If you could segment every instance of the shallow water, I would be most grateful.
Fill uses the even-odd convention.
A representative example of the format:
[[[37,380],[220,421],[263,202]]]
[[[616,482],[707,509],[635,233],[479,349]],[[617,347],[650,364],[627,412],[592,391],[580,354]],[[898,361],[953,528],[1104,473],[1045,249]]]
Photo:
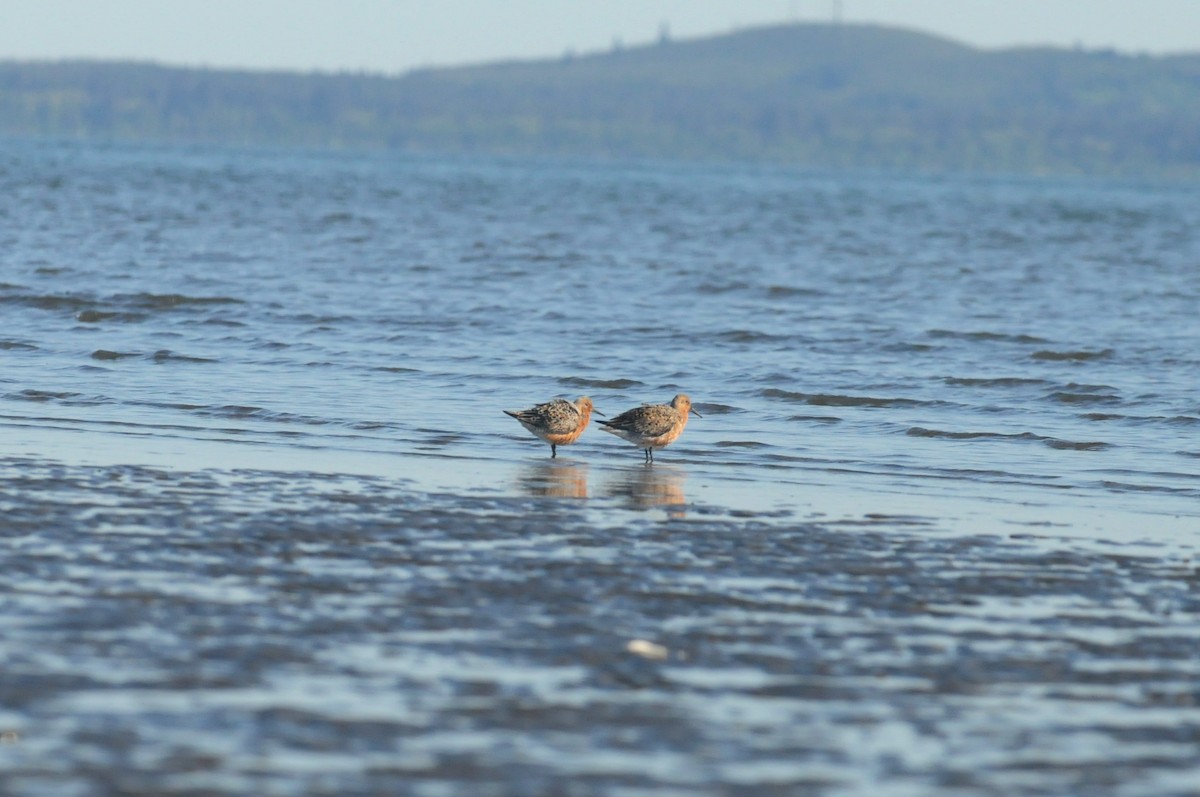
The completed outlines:
[[[1199,346],[1200,191],[1185,185],[783,174],[757,167],[408,159],[8,143],[0,151],[0,529],[6,542],[0,652],[0,791],[6,794],[473,793],[710,793],[965,794],[1190,794],[1199,778],[1197,547],[1200,542]],[[557,458],[499,410],[588,393],[606,414],[687,391],[702,415],[648,468],[635,448],[593,428]]]

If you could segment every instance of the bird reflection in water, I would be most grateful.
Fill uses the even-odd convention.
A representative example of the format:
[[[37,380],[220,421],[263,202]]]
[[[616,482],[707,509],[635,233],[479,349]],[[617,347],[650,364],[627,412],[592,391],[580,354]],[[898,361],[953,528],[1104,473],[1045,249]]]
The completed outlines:
[[[550,459],[527,466],[519,475],[518,480],[523,492],[534,497],[586,498],[588,497],[587,463],[560,459]]]
[[[654,467],[636,467],[618,472],[605,491],[609,496],[626,501],[633,509],[665,508],[671,516],[681,517],[685,515],[686,499],[684,492],[685,471],[676,467],[665,467],[657,463]]]

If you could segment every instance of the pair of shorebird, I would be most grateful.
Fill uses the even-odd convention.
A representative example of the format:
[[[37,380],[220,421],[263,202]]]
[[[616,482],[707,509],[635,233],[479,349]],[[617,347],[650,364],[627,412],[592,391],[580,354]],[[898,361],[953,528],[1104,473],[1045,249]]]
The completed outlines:
[[[646,462],[653,462],[653,450],[667,446],[679,437],[687,423],[690,414],[701,415],[692,408],[690,398],[684,394],[678,394],[667,404],[645,405],[628,410],[609,420],[598,420],[605,430],[644,449]],[[506,414],[514,418],[531,433],[551,445],[552,458],[556,456],[557,446],[574,443],[587,427],[592,413],[604,415],[595,409],[590,398],[585,396],[573,402],[557,399],[518,411],[503,410]]]

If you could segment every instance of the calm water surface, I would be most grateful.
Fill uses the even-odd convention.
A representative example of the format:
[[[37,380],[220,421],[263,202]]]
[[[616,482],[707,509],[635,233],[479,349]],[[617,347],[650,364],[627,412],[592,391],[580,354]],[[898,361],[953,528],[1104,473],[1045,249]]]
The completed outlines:
[[[1081,181],[827,176],[740,166],[413,159],[8,143],[0,147],[0,519],[6,562],[0,580],[0,790],[7,794],[705,793],[920,794],[1193,794],[1200,777],[1200,576],[1200,189]],[[608,414],[687,391],[703,415],[648,468],[637,449],[594,428],[557,458],[499,410],[586,393]]]

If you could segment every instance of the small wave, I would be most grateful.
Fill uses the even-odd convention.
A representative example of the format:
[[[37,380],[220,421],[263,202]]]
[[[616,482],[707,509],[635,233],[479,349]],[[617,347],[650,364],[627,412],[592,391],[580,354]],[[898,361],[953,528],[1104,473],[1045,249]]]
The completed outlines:
[[[1091,384],[1071,382],[1062,387],[1064,390],[1084,393],[1114,393],[1118,388],[1104,384]]]
[[[764,448],[769,447],[769,444],[756,441],[737,441],[732,440],[728,441],[719,441],[714,444],[718,447],[727,448]]]
[[[1047,385],[1051,383],[1046,380],[1035,378],[1013,377],[985,378],[971,378],[947,377],[943,380],[947,385],[970,387],[997,388],[1012,388]]]
[[[1060,351],[1050,350],[1039,350],[1030,355],[1032,359],[1046,361],[1071,361],[1084,362],[1111,358],[1115,351],[1110,348],[1097,351],[1081,350]]]
[[[816,461],[809,458],[775,452],[765,452],[762,458],[764,462],[770,462],[779,463],[776,467],[790,467],[796,463]]]
[[[157,409],[162,409],[191,411],[205,408],[204,405],[199,405],[187,403],[175,402],[142,401],[132,400],[123,402],[123,403],[132,406],[149,407]]]
[[[929,526],[934,525],[937,521],[933,518],[917,515],[874,513],[868,513],[863,516],[865,520],[874,523],[878,523],[883,522],[889,525],[897,524],[904,525],[914,525]]]
[[[805,298],[812,298],[821,297],[826,294],[819,290],[808,288],[800,288],[788,286],[776,285],[772,285],[767,290],[767,298],[772,299]]]
[[[1104,450],[1112,447],[1112,444],[1100,441],[1090,441],[1080,442],[1056,439],[1054,438],[1047,438],[1043,440],[1044,444],[1051,448],[1062,450],[1094,451]]]
[[[1106,480],[1100,482],[1102,486],[1108,489],[1120,492],[1151,493],[1157,493],[1175,495],[1193,495],[1197,492],[1190,488],[1183,488],[1160,485],[1136,484]]]
[[[56,400],[64,400],[77,398],[83,394],[72,392],[62,392],[46,391],[31,389],[26,389],[14,394],[10,394],[5,398],[13,398],[30,401],[41,402]]]
[[[169,350],[159,350],[149,357],[154,361],[159,363],[172,362],[205,363],[217,362],[214,359],[177,354]]]
[[[38,402],[54,402],[73,407],[91,407],[115,403],[113,398],[102,395],[85,395],[81,393],[31,390],[25,390],[18,393],[6,395],[2,398],[9,399]]]
[[[205,406],[196,408],[198,414],[215,417],[232,418],[249,418],[267,412],[264,408],[247,405],[226,405],[218,407]]]
[[[93,309],[80,310],[75,316],[76,320],[85,323],[98,323],[103,321],[136,322],[144,321],[146,318],[145,314],[113,311],[105,311]]]
[[[114,299],[128,302],[132,306],[147,309],[158,310],[193,305],[217,305],[244,304],[243,300],[224,296],[190,296],[179,294],[167,294],[138,293],[117,295]]]
[[[613,379],[609,380],[595,379],[591,379],[580,377],[568,377],[559,379],[559,383],[568,386],[583,388],[594,388],[614,390],[619,390],[641,385],[645,384],[639,381],[627,379]]]
[[[249,405],[226,405],[217,407],[209,406],[197,408],[193,411],[199,416],[241,420],[255,420],[286,424],[298,424],[316,426],[324,426],[333,422],[327,419],[269,410],[265,408]]]
[[[788,418],[787,421],[802,422],[811,422],[829,424],[841,423],[843,419],[833,416],[792,415]]]
[[[1024,440],[1042,440],[1046,438],[1028,432],[1018,433],[981,432],[956,432],[920,427],[912,427],[905,432],[908,436],[940,439],[963,440],[989,439]]]
[[[982,341],[992,341],[1018,343],[1024,345],[1038,345],[1050,342],[1043,338],[1026,334],[1001,333],[986,331],[979,331],[965,332],[941,329],[927,330],[929,337]]]
[[[716,334],[718,340],[735,343],[745,343],[778,342],[792,340],[792,336],[778,335],[754,330],[737,329]]]
[[[34,351],[38,349],[38,347],[34,345],[17,341],[4,340],[0,340],[0,350],[19,351]]]
[[[1119,396],[1107,394],[1084,393],[1064,391],[1057,391],[1050,394],[1048,398],[1054,401],[1067,404],[1103,404],[1120,403],[1121,400]]]
[[[0,296],[0,303],[18,305],[47,310],[56,310],[79,311],[87,308],[94,303],[92,298],[79,295],[26,295]]]
[[[886,345],[883,350],[891,352],[903,353],[924,352],[933,351],[940,348],[929,344],[905,342]]]
[[[761,392],[762,397],[775,398],[818,406],[883,408],[920,406],[928,403],[916,400],[903,398],[889,398],[866,396],[855,396],[836,394],[811,394],[771,388]]]
[[[696,405],[702,408],[705,415],[725,415],[740,412],[741,408],[717,403],[702,403]]]
[[[737,281],[735,282],[718,284],[709,282],[699,284],[693,289],[697,293],[707,295],[718,295],[747,289],[750,285],[745,282]]]
[[[1029,432],[1015,433],[985,432],[959,432],[917,427],[912,427],[906,431],[907,436],[954,440],[991,440],[1036,441],[1054,449],[1088,451],[1102,450],[1112,447],[1109,443],[1097,441],[1078,442],[1059,439]]]
[[[140,353],[120,352],[103,349],[97,349],[90,356],[94,359],[102,361],[112,361],[140,356]]]
[[[1168,424],[1172,425],[1187,426],[1200,424],[1200,418],[1194,416],[1176,415],[1165,419]]]
[[[462,435],[451,432],[438,432],[433,434],[416,446],[418,450],[427,451],[437,451],[445,447],[459,442],[466,438]]]
[[[302,323],[322,327],[330,327],[337,324],[351,322],[356,320],[354,317],[345,315],[320,315],[309,313],[299,313],[290,318],[297,323]],[[402,336],[387,338],[388,341],[403,340]]]

